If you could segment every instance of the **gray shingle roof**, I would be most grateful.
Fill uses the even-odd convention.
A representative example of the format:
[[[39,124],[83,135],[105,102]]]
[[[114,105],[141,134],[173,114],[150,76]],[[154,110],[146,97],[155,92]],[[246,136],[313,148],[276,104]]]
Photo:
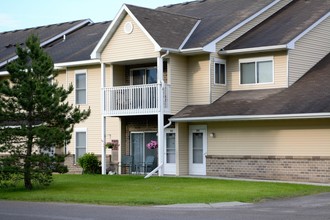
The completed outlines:
[[[266,115],[291,114],[316,113],[321,113],[330,112],[330,53],[318,63],[299,80],[289,88],[283,89],[254,90],[248,91],[230,91],[213,103],[208,105],[200,105],[188,106],[171,118],[190,118],[220,116]]]
[[[90,60],[90,55],[98,42],[110,24],[110,20],[105,22],[89,24],[70,34],[66,35],[65,41],[61,39],[45,47],[45,51],[50,55],[55,63],[69,62],[76,61]]]
[[[159,11],[130,5],[126,5],[129,9],[153,38],[161,47],[178,49],[192,30],[198,21],[197,18],[181,15],[173,14],[167,12]]]
[[[15,50],[16,52],[16,44],[24,45],[26,38],[32,34],[36,34],[40,39],[41,43],[46,41],[56,36],[61,33],[66,31],[88,20],[79,20],[77,21],[68,22],[56,24],[44,26],[19,30],[4,32],[0,33],[0,63],[1,63],[12,57],[16,55]]]
[[[195,1],[184,3],[161,7],[160,7],[155,10],[176,14],[200,18],[201,22],[183,49],[203,47],[231,29],[232,28],[273,2],[273,0],[205,0],[203,1]]]
[[[322,17],[329,12],[330,8],[330,0],[295,0],[289,4],[278,12],[256,27],[251,30],[240,38],[228,45],[225,49],[226,50],[240,49],[247,48],[269,46],[283,45],[287,44],[297,36]]]

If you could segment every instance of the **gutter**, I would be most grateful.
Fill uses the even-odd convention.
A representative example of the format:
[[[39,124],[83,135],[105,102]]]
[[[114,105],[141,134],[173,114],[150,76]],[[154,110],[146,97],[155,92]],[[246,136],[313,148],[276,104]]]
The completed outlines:
[[[175,122],[206,122],[227,121],[248,121],[269,120],[274,120],[295,119],[313,119],[330,118],[330,112],[326,113],[317,113],[295,114],[280,114],[274,115],[276,114],[270,115],[242,115],[226,116],[222,116],[200,117],[194,117],[180,118],[176,118],[170,119],[170,121]]]
[[[278,51],[285,50],[294,49],[291,44],[285,44],[285,45],[267,46],[261,47],[247,48],[241,49],[225,50],[223,49],[218,52],[218,54],[223,55],[231,55],[247,53],[262,52],[274,51]]]
[[[0,76],[5,76],[9,75],[9,72],[7,71],[1,71],[0,74]]]
[[[67,67],[76,66],[80,66],[94,64],[100,64],[100,60],[98,59],[93,59],[95,60],[90,60],[78,61],[68,62],[58,63],[54,64],[54,67],[58,69],[64,68]]]

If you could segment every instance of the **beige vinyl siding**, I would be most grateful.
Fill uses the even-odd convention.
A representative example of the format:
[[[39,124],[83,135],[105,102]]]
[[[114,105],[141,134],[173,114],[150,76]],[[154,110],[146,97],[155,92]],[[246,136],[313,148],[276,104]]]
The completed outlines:
[[[189,131],[188,124],[186,123],[176,123],[176,171],[176,175],[180,176],[184,175],[188,175],[189,171],[189,140]]]
[[[264,53],[237,56],[227,57],[227,77],[228,89],[233,91],[238,90],[245,90],[262,89],[281,88],[288,87],[287,61],[287,55],[285,51],[282,52]],[[274,73],[274,83],[256,84],[249,85],[245,84],[240,84],[239,60],[239,59],[252,58],[257,58],[261,57],[273,57]]]
[[[250,30],[262,22],[269,17],[282,8],[292,1],[293,0],[282,0],[274,6],[269,9],[265,12],[260,15],[251,21],[241,27],[237,30],[230,34],[226,37],[218,42],[216,45],[216,51],[218,51],[220,50],[232,42],[237,39]]]
[[[293,120],[246,122],[230,122],[208,123],[208,131],[215,133],[215,138],[208,137],[208,155],[220,155],[224,156],[237,155],[243,156],[247,155],[260,156],[330,156],[330,149],[329,145],[330,141],[330,119],[320,119],[318,120]]]
[[[125,85],[125,67],[120,65],[112,65],[111,68],[111,70],[113,78],[113,84],[110,86],[121,86]]]
[[[188,105],[208,104],[210,103],[209,86],[210,86],[209,82],[210,78],[209,73],[209,55],[200,55],[198,56],[194,56],[188,57],[188,73],[187,77],[188,87]]]
[[[75,71],[82,70],[86,70],[87,76],[87,105],[80,105],[80,110],[86,110],[91,106],[91,114],[89,118],[83,122],[79,124],[75,125],[75,128],[87,128],[87,146],[86,148],[87,152],[93,152],[96,154],[101,154],[101,149],[102,145],[101,140],[101,102],[100,98],[101,90],[101,70],[100,65],[96,65],[92,66],[84,66],[72,68],[68,68],[67,72],[59,74],[56,80],[65,87],[65,85],[74,85],[75,79]],[[67,147],[67,151],[74,155],[75,149],[75,135],[73,132],[72,137],[70,144]],[[74,99],[75,93],[74,91],[68,96],[68,101],[74,105]]]
[[[188,87],[187,78],[187,57],[178,55],[170,54],[169,59],[168,69],[169,79],[169,83],[171,86],[171,112],[173,115],[188,105],[188,90],[187,85]]]
[[[295,82],[302,76],[310,69],[319,61],[329,53],[330,49],[330,17],[329,17],[295,43],[295,49],[289,51],[289,84],[291,85]]]
[[[211,103],[215,101],[222,96],[228,91],[227,87],[228,83],[228,79],[227,75],[228,75],[226,72],[226,83],[225,85],[217,84],[213,83],[215,82],[214,76],[215,66],[215,59],[221,59],[216,53],[211,53],[210,56],[211,63],[210,64],[210,76],[211,94]],[[226,60],[225,58],[221,58],[224,60]]]
[[[102,62],[114,62],[126,60],[133,60],[158,57],[159,53],[155,51],[155,45],[151,41],[133,20],[129,15],[126,15],[122,22],[119,26],[107,45],[104,49],[101,54],[101,58]],[[128,34],[124,33],[124,26],[126,22],[132,22],[134,27],[132,33]]]

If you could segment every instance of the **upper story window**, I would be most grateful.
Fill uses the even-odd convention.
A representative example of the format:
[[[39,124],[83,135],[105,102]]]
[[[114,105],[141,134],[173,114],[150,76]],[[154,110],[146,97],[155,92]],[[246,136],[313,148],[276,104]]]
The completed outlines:
[[[247,59],[243,59],[239,60],[240,66],[240,84],[258,84],[269,83],[273,83],[274,75],[273,61],[273,57],[262,57],[264,58]]]
[[[87,104],[87,89],[86,84],[87,86],[87,79],[86,81],[87,76],[86,71],[76,71],[75,74],[75,100],[76,104]]]
[[[132,69],[131,72],[131,85],[151,84],[157,83],[157,68],[155,67],[151,67],[149,68],[142,68]]]
[[[216,59],[215,61],[214,72],[214,83],[216,84],[220,84],[225,85],[226,83],[226,64],[225,60]]]

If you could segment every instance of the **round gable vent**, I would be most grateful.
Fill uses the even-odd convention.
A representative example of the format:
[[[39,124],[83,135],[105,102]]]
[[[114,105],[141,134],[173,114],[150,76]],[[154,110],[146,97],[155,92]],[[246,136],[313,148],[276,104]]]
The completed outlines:
[[[130,22],[126,22],[124,26],[124,31],[127,35],[128,34],[132,33],[133,29],[133,24]]]

